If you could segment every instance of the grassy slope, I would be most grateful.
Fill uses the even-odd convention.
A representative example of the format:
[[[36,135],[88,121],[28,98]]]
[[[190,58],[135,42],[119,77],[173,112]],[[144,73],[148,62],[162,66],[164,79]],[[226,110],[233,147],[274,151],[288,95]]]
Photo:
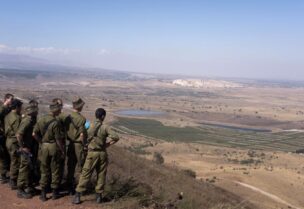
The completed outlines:
[[[247,202],[244,202],[238,197],[220,188],[214,186],[214,185],[196,180],[175,169],[156,164],[152,162],[139,157],[136,155],[118,147],[114,147],[109,150],[110,165],[108,177],[109,177],[107,189],[107,195],[112,198],[116,195],[122,199],[125,197],[135,197],[136,201],[129,208],[140,208],[140,205],[150,205],[151,208],[164,208],[167,203],[174,202],[179,192],[184,192],[184,199],[173,205],[179,208],[190,209],[198,209],[233,208],[237,209],[246,208],[257,208]],[[157,207],[154,203],[156,202],[160,204]]]

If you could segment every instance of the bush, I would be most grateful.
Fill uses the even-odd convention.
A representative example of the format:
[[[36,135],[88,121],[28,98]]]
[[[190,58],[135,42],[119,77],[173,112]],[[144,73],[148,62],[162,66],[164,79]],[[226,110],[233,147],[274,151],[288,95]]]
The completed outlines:
[[[190,177],[195,178],[196,178],[196,172],[190,169],[187,169],[183,170],[184,174]]]
[[[157,164],[163,164],[164,163],[164,159],[162,155],[160,154],[162,153],[155,152],[153,155],[153,161]]]

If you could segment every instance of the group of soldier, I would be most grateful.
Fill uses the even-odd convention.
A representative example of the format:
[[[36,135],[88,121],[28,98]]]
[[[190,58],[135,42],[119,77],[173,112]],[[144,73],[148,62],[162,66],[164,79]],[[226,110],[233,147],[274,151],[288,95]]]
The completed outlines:
[[[62,181],[66,169],[66,185],[70,194],[74,195],[72,203],[79,205],[81,196],[86,190],[92,174],[96,169],[97,175],[97,181],[95,189],[96,193],[96,202],[100,204],[103,200],[103,195],[106,178],[108,159],[106,149],[110,146],[116,143],[119,139],[118,135],[108,126],[103,123],[106,116],[106,111],[101,108],[96,109],[95,114],[95,123],[87,127],[87,120],[81,113],[85,103],[81,98],[75,98],[72,103],[73,107],[73,111],[69,114],[62,111],[63,109],[63,103],[61,99],[57,98],[53,99],[49,106],[49,113],[38,118],[38,102],[32,99],[23,109],[23,102],[15,97],[11,94],[6,94],[3,102],[0,106],[0,181],[2,184],[9,183],[12,190],[17,190],[17,197],[29,199],[33,197],[37,191],[35,187],[39,184],[41,189],[40,198],[43,202],[47,200],[47,193],[50,188],[52,191],[52,199],[56,199],[60,198],[60,190]],[[80,175],[78,183],[76,188],[75,175],[79,172]]]

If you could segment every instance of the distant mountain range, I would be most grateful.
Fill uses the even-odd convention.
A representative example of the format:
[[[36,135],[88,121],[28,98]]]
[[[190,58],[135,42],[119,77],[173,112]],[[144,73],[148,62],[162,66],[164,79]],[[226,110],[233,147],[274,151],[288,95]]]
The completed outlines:
[[[87,76],[98,79],[104,79],[127,80],[138,80],[153,79],[161,75],[145,74],[143,73],[129,72],[117,70],[112,70],[100,68],[84,67],[65,65],[54,63],[48,60],[25,55],[15,54],[8,54],[0,53],[0,74],[7,76],[19,74],[25,75],[24,74],[25,71],[31,71],[32,74],[37,74],[46,73],[48,74],[52,72],[63,73],[71,73],[84,74]]]
[[[52,71],[61,71],[72,70],[72,69],[76,70],[80,70],[80,68],[76,67],[67,66],[54,63],[51,62],[47,60],[30,56],[17,54],[8,54],[0,53],[0,68],[15,69],[23,70]]]
[[[59,72],[82,73],[93,77],[99,79],[107,79],[130,80],[135,80],[158,79],[176,79],[182,76],[156,74],[133,72],[129,72],[125,71],[108,69],[87,67],[83,67],[67,65],[60,64],[52,62],[48,60],[34,57],[25,55],[15,54],[8,54],[0,53],[0,71],[6,70],[25,70],[41,72]]]
[[[148,73],[130,72],[118,70],[107,69],[101,68],[83,67],[60,64],[51,62],[50,60],[19,54],[6,54],[0,52],[0,71],[10,71],[14,70],[23,71],[25,70],[38,72],[45,72],[49,73],[54,72],[75,73],[80,74],[85,74],[97,79],[104,79],[127,80],[142,80],[157,79],[172,82],[175,80],[180,80],[174,83],[176,85],[186,86],[199,85],[196,81],[194,85],[193,82],[186,82],[183,80],[203,80],[224,81],[233,83],[237,83],[241,85],[268,86],[293,87],[304,87],[304,81],[272,80],[251,79],[241,78],[226,78],[220,77],[214,78],[198,76],[176,75],[162,74]],[[218,85],[213,82],[209,85]],[[228,85],[230,83],[225,83]]]

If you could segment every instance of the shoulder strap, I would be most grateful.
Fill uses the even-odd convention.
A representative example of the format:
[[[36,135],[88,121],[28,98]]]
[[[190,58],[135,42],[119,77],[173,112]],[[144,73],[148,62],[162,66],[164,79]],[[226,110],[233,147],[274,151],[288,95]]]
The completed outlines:
[[[72,116],[70,114],[68,117],[71,123],[76,130],[78,129],[78,128],[74,122]]]
[[[99,130],[102,125],[103,124],[101,124],[97,126],[94,132],[93,138],[94,137],[96,137]]]
[[[51,120],[47,123],[45,125],[42,131],[43,131],[42,135],[42,139],[48,130],[49,128],[49,127],[52,123],[56,122],[56,119],[55,118]]]
[[[99,126],[94,127],[95,129],[93,133],[93,136],[89,136],[89,138],[87,139],[89,143],[93,140],[94,137],[96,137],[99,130],[102,125],[102,124],[97,125]]]

